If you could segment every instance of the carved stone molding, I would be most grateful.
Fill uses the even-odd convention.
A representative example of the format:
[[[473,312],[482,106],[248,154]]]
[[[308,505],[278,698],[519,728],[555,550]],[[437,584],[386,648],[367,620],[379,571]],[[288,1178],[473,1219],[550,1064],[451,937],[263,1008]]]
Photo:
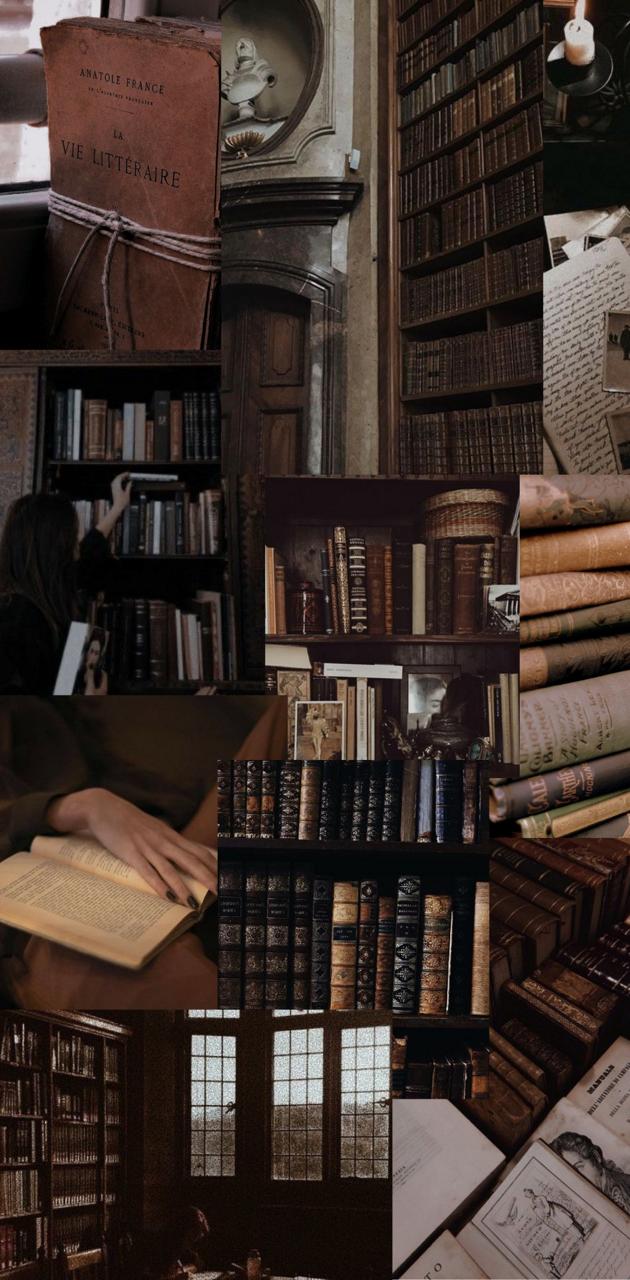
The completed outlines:
[[[364,184],[360,181],[321,177],[260,180],[234,185],[224,189],[222,195],[222,226],[225,234],[232,228],[268,226],[282,224],[311,224],[316,223],[334,226],[341,216],[351,212],[361,197]],[[229,258],[229,247],[225,256]]]

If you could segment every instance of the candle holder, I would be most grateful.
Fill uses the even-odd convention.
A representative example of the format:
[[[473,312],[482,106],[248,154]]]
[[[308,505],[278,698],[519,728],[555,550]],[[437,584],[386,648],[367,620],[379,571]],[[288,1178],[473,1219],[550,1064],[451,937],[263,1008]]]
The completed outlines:
[[[569,62],[564,55],[564,40],[554,46],[547,59],[546,67],[548,77],[555,89],[573,98],[584,98],[593,97],[601,93],[609,83],[613,75],[614,65],[612,56],[607,46],[598,41],[595,42],[595,55],[593,61],[585,66],[576,66]]]

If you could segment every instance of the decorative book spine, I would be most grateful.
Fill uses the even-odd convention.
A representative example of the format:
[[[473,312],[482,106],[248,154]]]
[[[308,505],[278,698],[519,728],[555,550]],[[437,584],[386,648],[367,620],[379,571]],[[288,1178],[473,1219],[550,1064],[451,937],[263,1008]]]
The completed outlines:
[[[270,864],[268,868],[267,885],[267,908],[265,970],[265,1007],[286,1009],[289,1005],[289,944],[290,922],[290,873],[285,864]]]
[[[321,796],[317,839],[322,842],[337,839],[339,828],[340,774],[339,762],[330,760],[322,762],[321,769]]]
[[[473,844],[477,841],[479,829],[480,788],[479,769],[476,761],[465,761],[463,772],[463,794],[462,843]]]
[[[326,634],[333,634],[334,629],[333,624],[332,599],[331,590],[331,578],[328,560],[327,550],[323,549],[320,552],[323,604],[324,630]]]
[[[368,630],[370,635],[384,635],[386,630],[385,623],[385,588],[384,553],[385,549],[382,545],[374,544],[367,547],[367,588],[368,610]]]
[[[286,595],[286,567],[284,562],[278,554],[274,552],[274,583],[276,626],[276,635],[287,635]]]
[[[462,839],[463,800],[463,762],[450,760],[435,760],[435,838],[438,843],[459,843]]]
[[[428,758],[420,761],[420,771],[418,808],[417,829],[417,842],[430,842],[434,839],[435,821],[434,811],[435,801],[435,760]]]
[[[348,539],[348,558],[351,632],[361,634],[367,632],[368,626],[367,591],[367,571],[365,538],[361,536],[353,536]]]
[[[339,596],[336,573],[336,569],[335,550],[333,540],[330,536],[327,538],[326,551],[328,566],[330,586],[331,610],[333,634],[340,634]]]
[[[414,1013],[416,1006],[417,977],[419,942],[421,895],[421,884],[419,876],[399,876],[397,891],[393,980],[392,1008],[395,1013]]]
[[[425,631],[428,636],[436,631],[436,588],[435,584],[436,574],[436,545],[434,539],[428,539],[426,545],[425,577],[426,588]]]
[[[261,775],[261,803],[260,834],[261,838],[271,839],[275,837],[276,825],[276,796],[278,765],[275,760],[263,760]]]
[[[394,942],[396,915],[396,899],[390,894],[379,895],[376,956],[375,995],[374,1008],[378,1010],[389,1010],[392,1006],[392,995],[394,952]]]
[[[313,889],[313,867],[307,864],[296,864],[293,869],[292,884],[292,903],[291,920],[292,938],[291,961],[291,999],[289,1007],[296,1009],[309,1008],[312,933]]]
[[[330,876],[315,876],[313,883],[312,920],[312,941],[310,1003],[310,1008],[328,1009],[330,1002],[330,982],[333,882]]]
[[[475,881],[462,877],[456,877],[452,887],[452,928],[451,959],[448,1000],[448,1012],[454,1015],[464,1015],[469,1013],[471,1005],[472,964],[475,897]]]
[[[488,1016],[489,1010],[489,921],[490,917],[489,884],[485,882],[477,882],[475,893],[472,962],[471,1014]]]
[[[301,774],[299,804],[298,840],[317,841],[318,831],[321,784],[321,767],[319,761],[303,761]]]
[[[480,550],[479,545],[469,544],[456,544],[453,551],[453,635],[474,634],[478,628],[478,589]]]
[[[300,800],[301,761],[284,761],[280,764],[279,777],[279,818],[278,823],[279,837],[283,839],[296,840],[298,836]]]
[[[384,794],[385,780],[382,762],[370,762],[369,767],[368,792],[366,829],[366,838],[368,842],[376,842],[382,840]]]
[[[377,952],[378,911],[379,897],[377,880],[367,880],[360,883],[359,898],[360,903],[357,966],[356,1008],[371,1009],[375,1008],[375,988]]]
[[[233,802],[232,807],[233,829],[232,835],[236,838],[244,838],[246,834],[246,796],[247,762],[235,760],[233,764]]]
[[[243,942],[243,899],[244,869],[242,861],[222,856],[219,863],[218,904],[218,984],[219,1004],[220,1008],[240,1008],[242,992]]]
[[[217,837],[219,841],[230,838],[232,834],[232,761],[220,760],[217,763]]]
[[[357,957],[359,906],[359,882],[336,882],[334,886],[333,901],[331,953],[331,991],[330,1008],[340,1010],[354,1009],[356,996]]]
[[[261,826],[262,778],[262,766],[260,761],[248,760],[246,764],[246,802],[245,835],[249,838],[260,838]]]
[[[244,932],[244,953],[243,1004],[245,1008],[265,1008],[265,961],[266,939],[267,885],[267,875],[265,863],[247,862],[245,868]]]
[[[340,629],[342,634],[350,634],[351,626],[348,561],[348,549],[346,531],[345,527],[336,526],[334,530],[334,546]]]
[[[420,1014],[442,1015],[447,1012],[451,937],[452,901],[450,895],[425,895],[423,933],[420,967],[420,988],[418,1010]]]
[[[398,842],[401,838],[401,822],[402,780],[403,762],[395,760],[388,760],[385,764],[385,781],[383,803],[382,838],[386,842]]]
[[[394,541],[392,553],[393,565],[393,629],[395,635],[410,635],[412,625],[412,552],[411,543],[404,541]]]
[[[393,554],[391,546],[386,546],[384,550],[383,564],[384,592],[384,608],[385,634],[389,635],[393,634],[394,624],[393,599]]]
[[[448,539],[439,539],[436,545],[436,564],[435,579],[436,595],[435,626],[437,635],[451,635],[452,627],[453,583],[453,542]]]
[[[351,761],[343,761],[341,767],[339,826],[339,840],[344,841],[350,841],[352,834],[352,825],[354,790],[355,763]]]
[[[469,1096],[473,1098],[487,1097],[489,1090],[489,1054],[486,1048],[468,1047],[468,1053],[471,1064],[471,1079]]]
[[[353,842],[365,841],[367,837],[367,822],[370,768],[369,762],[357,761],[354,766],[351,829],[350,837]]]

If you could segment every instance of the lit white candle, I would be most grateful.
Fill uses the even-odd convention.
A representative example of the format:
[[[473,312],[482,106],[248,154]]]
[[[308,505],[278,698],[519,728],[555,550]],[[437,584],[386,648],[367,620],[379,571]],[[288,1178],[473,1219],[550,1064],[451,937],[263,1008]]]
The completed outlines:
[[[593,62],[595,54],[594,29],[592,24],[585,19],[585,0],[576,0],[575,14],[573,19],[565,25],[564,32],[565,57],[568,62],[576,66],[585,66]]]

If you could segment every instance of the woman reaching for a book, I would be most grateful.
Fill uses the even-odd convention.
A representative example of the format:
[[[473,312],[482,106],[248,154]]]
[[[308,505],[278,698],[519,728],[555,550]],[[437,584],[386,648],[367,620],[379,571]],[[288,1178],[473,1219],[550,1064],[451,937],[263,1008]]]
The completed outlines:
[[[9,509],[0,543],[0,693],[52,695],[70,622],[79,618],[81,593],[100,590],[103,565],[110,557],[109,537],[130,501],[131,487],[128,473],[121,473],[111,484],[112,505],[101,521],[80,541],[77,514],[70,499],[57,494],[32,494],[17,499]],[[104,693],[103,682],[87,682],[85,692]]]

